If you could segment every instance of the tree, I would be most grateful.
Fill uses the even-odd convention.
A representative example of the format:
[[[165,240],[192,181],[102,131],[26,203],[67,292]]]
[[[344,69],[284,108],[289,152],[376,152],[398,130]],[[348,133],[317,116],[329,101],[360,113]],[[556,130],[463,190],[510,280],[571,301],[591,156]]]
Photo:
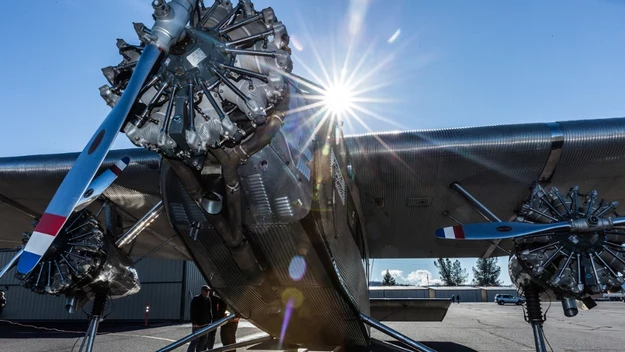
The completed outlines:
[[[466,269],[462,269],[460,262],[457,259],[453,264],[449,258],[438,258],[433,264],[438,268],[441,279],[446,286],[457,286],[461,285],[465,282],[469,275],[466,273]]]
[[[501,284],[498,278],[502,269],[497,265],[498,259],[495,257],[491,258],[477,258],[476,266],[472,268],[474,277],[473,283],[480,286],[498,286]]]
[[[396,282],[392,275],[390,274],[388,270],[387,269],[386,273],[383,278],[382,286],[395,286],[396,284]]]

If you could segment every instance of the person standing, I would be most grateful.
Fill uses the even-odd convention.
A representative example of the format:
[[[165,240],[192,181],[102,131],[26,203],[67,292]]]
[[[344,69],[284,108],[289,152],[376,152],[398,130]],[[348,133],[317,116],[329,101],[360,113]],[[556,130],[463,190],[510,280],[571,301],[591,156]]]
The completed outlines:
[[[220,328],[220,338],[223,346],[231,345],[236,343],[236,332],[238,328],[239,316],[237,313],[236,317],[226,324]],[[219,303],[220,305],[220,312],[222,312],[223,316],[229,315],[231,313],[227,310],[228,308],[226,302],[221,299]],[[234,350],[228,350],[225,352],[234,352],[237,350],[233,349]]]
[[[5,291],[0,291],[0,317],[2,314],[3,309],[6,305]]]
[[[201,287],[201,293],[194,297],[191,302],[190,311],[192,326],[192,333],[206,326],[212,322],[212,301],[210,297],[210,290],[209,286],[205,285]],[[212,344],[209,346],[210,333],[195,339],[191,342],[187,352],[199,352],[207,349],[212,348]],[[214,343],[215,331],[212,332],[213,343]]]
[[[236,331],[238,327],[239,318],[238,315],[234,319],[220,328],[220,338],[223,346],[230,345],[236,343]],[[229,314],[227,303],[220,297],[214,294],[215,302],[217,306],[214,312],[216,312],[214,320],[217,320],[222,318]],[[237,351],[233,349],[225,352],[232,352]]]
[[[240,320],[238,313],[235,318],[228,323],[224,325],[220,328],[220,336],[223,346],[231,345],[236,343],[236,332],[238,328],[239,318]],[[227,350],[226,352],[234,352],[237,350],[235,349],[231,350]],[[230,314],[227,310],[225,314]]]
[[[210,302],[211,312],[211,323],[215,322],[221,318],[219,311],[219,297],[215,295],[215,292],[211,289],[208,298]],[[208,349],[212,349],[214,346],[216,336],[217,328],[207,334],[207,338],[205,348],[204,350]]]

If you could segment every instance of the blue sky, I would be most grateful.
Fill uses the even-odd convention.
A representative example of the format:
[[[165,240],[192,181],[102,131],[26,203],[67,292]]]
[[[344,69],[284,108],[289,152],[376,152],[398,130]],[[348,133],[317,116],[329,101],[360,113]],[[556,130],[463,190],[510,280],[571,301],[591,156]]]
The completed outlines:
[[[405,129],[420,129],[625,116],[625,21],[625,2],[614,0],[582,1],[485,1],[349,0],[341,1],[319,0],[259,0],[254,2],[258,11],[270,5],[289,30],[295,62],[294,72],[309,78],[325,78],[322,66],[332,78],[344,71],[349,77],[362,58],[362,64],[355,74],[361,99],[359,116],[367,128],[352,119],[346,123],[348,133]],[[0,74],[4,87],[0,96],[2,123],[0,147],[2,156],[80,151],[110,109],[99,96],[98,87],[106,82],[99,69],[120,62],[114,40],[123,38],[130,43],[138,43],[132,25],[132,21],[152,26],[150,0],[118,0],[98,1],[76,0],[35,0],[7,3],[0,29],[4,34]],[[383,270],[401,270],[403,278],[418,270],[428,270],[437,276],[431,260],[375,260],[374,278],[380,278]],[[131,147],[126,137],[119,135],[115,148]],[[462,260],[469,273],[475,259]],[[510,282],[504,266],[501,279]]]

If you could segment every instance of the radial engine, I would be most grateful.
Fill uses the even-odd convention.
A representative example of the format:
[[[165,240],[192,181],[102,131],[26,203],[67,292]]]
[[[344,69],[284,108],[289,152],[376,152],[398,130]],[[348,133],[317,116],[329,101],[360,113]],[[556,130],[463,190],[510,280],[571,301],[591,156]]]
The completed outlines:
[[[590,296],[617,290],[625,283],[625,229],[614,227],[612,216],[620,217],[614,212],[619,202],[609,202],[599,198],[597,192],[580,193],[579,187],[575,186],[563,194],[555,186],[547,190],[536,184],[528,201],[523,204],[515,221],[536,224],[548,224],[562,222],[567,222],[571,225],[569,230],[546,233],[530,237],[518,237],[513,240],[515,250],[509,260],[509,272],[514,283],[520,288],[527,287],[531,282],[545,289],[548,294],[563,300],[564,311],[567,316],[574,316],[578,312],[574,300],[580,300],[591,305]]]
[[[189,161],[190,166],[201,170],[203,158],[211,149],[236,146],[251,136],[259,126],[265,125],[271,112],[284,100],[288,90],[285,77],[292,69],[288,36],[285,26],[278,21],[271,7],[257,12],[250,1],[241,1],[235,6],[229,1],[216,1],[211,8],[198,8],[184,34],[183,38],[170,51],[151,80],[145,85],[123,131],[134,144],[162,154],[167,157]],[[142,52],[142,46],[130,45],[120,39],[116,44],[123,59],[119,65],[104,68],[103,73],[111,85],[100,87],[101,95],[110,106],[114,106],[123,91]],[[147,34],[145,25],[135,24],[139,37],[144,39]]]
[[[270,7],[257,12],[250,0],[240,0],[236,6],[228,0],[214,2],[209,8],[198,3],[180,39],[161,60],[140,93],[122,130],[134,144],[160,154],[165,162],[175,173],[189,194],[208,216],[212,216],[220,235],[229,248],[238,266],[250,281],[259,286],[264,300],[278,312],[279,299],[268,282],[260,261],[247,240],[243,223],[242,190],[238,167],[270,143],[283,124],[289,108],[292,63],[288,32]],[[101,95],[110,106],[115,106],[126,86],[145,45],[151,34],[142,23],[134,25],[142,45],[131,45],[120,39],[116,44],[123,59],[118,65],[104,68],[103,73],[110,84],[100,88]],[[156,14],[168,11],[164,1],[153,1]],[[284,155],[289,155],[288,147],[275,147]]]
[[[105,294],[104,299],[111,298],[120,298],[137,293],[141,288],[139,278],[132,261],[127,254],[115,246],[112,239],[101,226],[96,216],[86,209],[75,213],[68,219],[67,224],[58,235],[59,240],[54,242],[45,257],[33,271],[23,276],[17,274],[23,286],[39,294],[66,295],[66,309],[72,314],[76,309],[80,309],[90,300],[95,300],[98,295]],[[27,242],[33,232],[25,232],[23,241]]]

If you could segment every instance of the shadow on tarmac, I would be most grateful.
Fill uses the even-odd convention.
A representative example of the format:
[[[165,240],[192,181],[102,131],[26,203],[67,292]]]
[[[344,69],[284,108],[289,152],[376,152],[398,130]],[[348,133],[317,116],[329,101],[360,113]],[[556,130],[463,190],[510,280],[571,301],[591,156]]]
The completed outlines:
[[[431,341],[424,342],[423,340],[419,342],[437,351],[454,352],[478,352],[471,348],[453,342]],[[379,344],[375,344],[370,351],[377,352],[400,351],[399,349],[388,348],[391,346],[397,346],[401,348],[401,351],[405,351],[407,346],[395,340],[382,340],[387,343],[389,347],[384,346]]]

